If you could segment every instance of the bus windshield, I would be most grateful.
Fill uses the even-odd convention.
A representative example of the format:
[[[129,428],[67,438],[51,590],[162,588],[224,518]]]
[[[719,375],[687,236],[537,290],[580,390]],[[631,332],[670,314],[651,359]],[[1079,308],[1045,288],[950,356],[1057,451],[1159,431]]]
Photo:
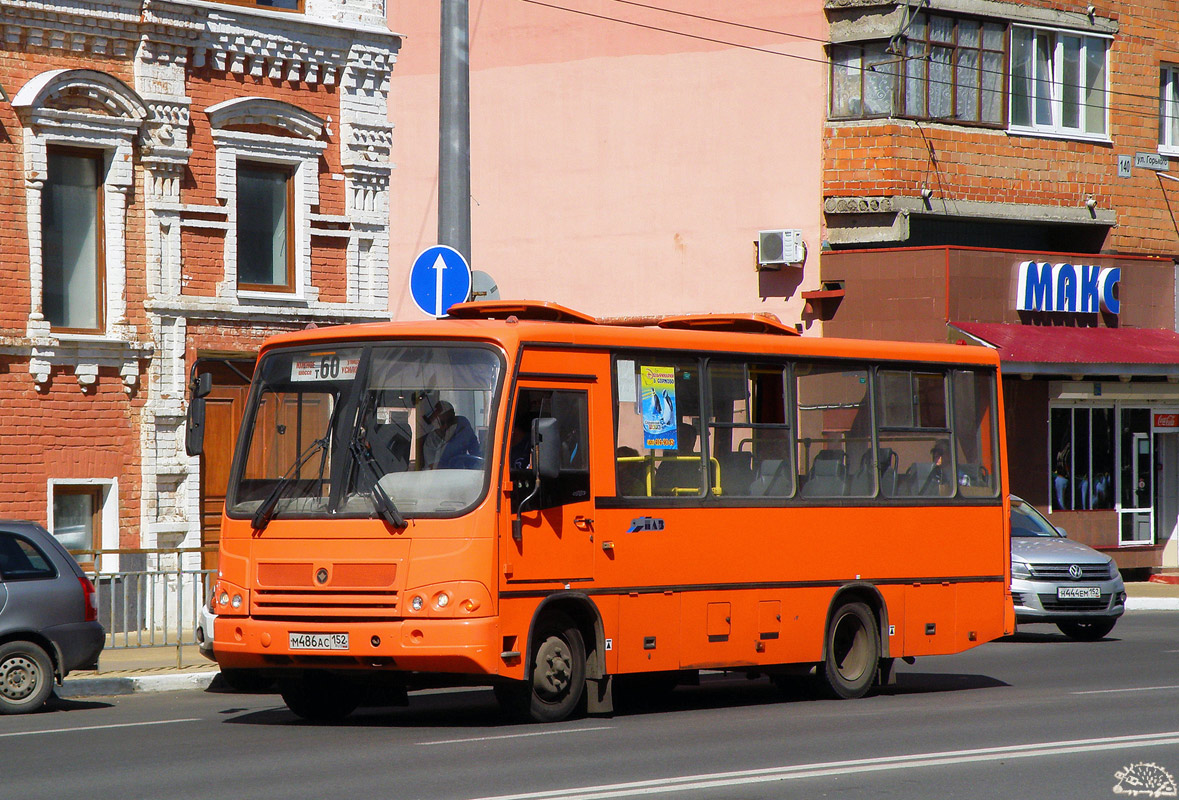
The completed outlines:
[[[488,347],[409,344],[274,350],[262,357],[255,374],[255,385],[243,421],[246,432],[239,447],[227,495],[229,515],[262,517],[262,526],[272,517],[313,517],[325,515],[371,516],[374,512],[374,483],[404,516],[454,516],[475,505],[486,492],[492,424],[503,371],[502,356]]]

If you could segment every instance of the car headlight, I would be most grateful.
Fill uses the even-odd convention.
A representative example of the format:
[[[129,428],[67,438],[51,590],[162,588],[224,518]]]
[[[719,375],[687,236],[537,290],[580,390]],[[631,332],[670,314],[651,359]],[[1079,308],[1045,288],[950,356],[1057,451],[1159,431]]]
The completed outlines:
[[[1029,566],[1026,562],[1013,560],[1011,563],[1011,574],[1013,578],[1020,578],[1029,579],[1033,576]]]

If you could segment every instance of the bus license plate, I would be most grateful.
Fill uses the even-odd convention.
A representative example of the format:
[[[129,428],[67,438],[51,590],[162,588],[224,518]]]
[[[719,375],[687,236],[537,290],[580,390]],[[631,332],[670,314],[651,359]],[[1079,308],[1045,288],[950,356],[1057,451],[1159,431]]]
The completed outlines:
[[[347,650],[349,646],[349,635],[345,633],[305,633],[289,632],[289,649],[294,650]]]
[[[1058,587],[1057,592],[1057,596],[1058,600],[1081,600],[1100,599],[1100,587],[1094,586],[1071,586],[1069,587]]]

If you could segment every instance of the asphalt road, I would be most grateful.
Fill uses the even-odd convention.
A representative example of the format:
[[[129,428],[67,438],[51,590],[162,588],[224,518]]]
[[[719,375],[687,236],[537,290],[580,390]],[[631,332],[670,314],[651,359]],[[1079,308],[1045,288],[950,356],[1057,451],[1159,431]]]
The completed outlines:
[[[363,709],[340,726],[316,727],[294,718],[276,695],[186,691],[73,701],[54,700],[42,713],[0,719],[0,798],[390,798],[471,799],[707,798],[711,800],[800,797],[949,797],[1092,798],[1123,796],[1113,789],[1138,790],[1133,779],[1179,777],[1179,613],[1133,612],[1101,643],[1075,643],[1040,625],[958,656],[930,658],[899,667],[897,684],[874,697],[852,702],[818,699],[801,687],[786,697],[763,680],[713,676],[641,708],[621,709],[613,718],[588,718],[550,726],[509,724],[501,718],[489,690],[415,694],[408,709]]]

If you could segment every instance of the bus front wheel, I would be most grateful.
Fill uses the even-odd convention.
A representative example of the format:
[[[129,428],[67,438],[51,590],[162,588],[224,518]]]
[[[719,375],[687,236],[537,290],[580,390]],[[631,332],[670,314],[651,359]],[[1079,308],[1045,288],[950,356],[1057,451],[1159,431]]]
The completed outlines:
[[[537,625],[531,655],[531,678],[523,682],[496,686],[496,696],[506,710],[537,722],[556,722],[567,718],[577,710],[584,694],[586,671],[586,661],[584,641],[577,626],[565,614],[549,614]]]
[[[833,615],[827,632],[824,668],[825,678],[833,693],[840,698],[849,699],[863,697],[872,687],[878,671],[881,652],[878,629],[874,614],[863,602],[848,602],[839,606]]]
[[[361,693],[358,686],[345,678],[325,672],[309,672],[300,677],[286,679],[279,681],[279,691],[288,708],[298,716],[311,722],[324,723],[338,722],[346,717],[360,705]]]

